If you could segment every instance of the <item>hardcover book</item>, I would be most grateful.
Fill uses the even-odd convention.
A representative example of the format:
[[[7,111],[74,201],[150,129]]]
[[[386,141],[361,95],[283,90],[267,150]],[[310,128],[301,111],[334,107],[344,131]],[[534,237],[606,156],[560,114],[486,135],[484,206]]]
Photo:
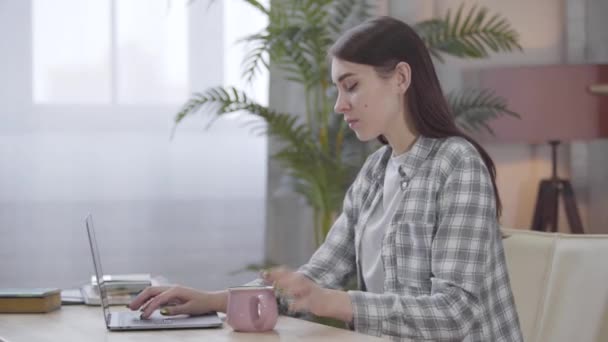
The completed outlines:
[[[58,309],[61,305],[61,299],[60,290],[55,288],[0,288],[0,313],[46,313]]]

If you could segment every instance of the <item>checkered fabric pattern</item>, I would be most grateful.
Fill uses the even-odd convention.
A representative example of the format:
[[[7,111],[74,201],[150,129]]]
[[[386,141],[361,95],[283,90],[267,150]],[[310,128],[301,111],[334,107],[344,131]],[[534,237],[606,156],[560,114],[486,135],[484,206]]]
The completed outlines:
[[[406,339],[444,341],[523,341],[511,290],[496,213],[494,193],[490,176],[479,154],[471,144],[462,138],[433,139],[420,136],[400,167],[402,200],[382,241],[382,258],[385,271],[384,293],[380,294],[365,292],[358,259],[361,234],[372,211],[382,198],[385,169],[392,150],[387,146],[381,148],[369,157],[345,197],[342,213],[334,224],[325,241],[308,262],[298,270],[321,286],[328,288],[342,288],[348,278],[356,275],[359,282],[359,291],[348,291],[353,304],[354,318],[351,324],[357,331],[372,335],[383,335],[398,340]]]

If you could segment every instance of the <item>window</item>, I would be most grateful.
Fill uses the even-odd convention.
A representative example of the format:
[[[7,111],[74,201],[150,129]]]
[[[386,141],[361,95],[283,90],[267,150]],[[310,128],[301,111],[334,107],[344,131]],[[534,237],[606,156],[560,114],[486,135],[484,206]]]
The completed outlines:
[[[188,0],[182,0],[52,0],[33,0],[32,6],[33,58],[33,102],[37,104],[131,104],[180,103],[189,95],[188,68]]]

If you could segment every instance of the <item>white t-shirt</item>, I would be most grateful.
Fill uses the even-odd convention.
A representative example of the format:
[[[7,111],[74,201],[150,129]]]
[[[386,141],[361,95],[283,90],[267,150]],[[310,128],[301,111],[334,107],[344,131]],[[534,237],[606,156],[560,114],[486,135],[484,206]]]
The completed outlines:
[[[396,211],[396,206],[401,202],[400,199],[401,190],[400,185],[401,177],[398,170],[399,166],[403,163],[407,155],[407,152],[398,156],[392,156],[387,164],[384,181],[382,201],[379,201],[369,219],[361,237],[361,254],[360,258],[363,278],[368,292],[379,293],[384,293],[384,280],[385,274],[381,254],[382,241],[385,233]]]

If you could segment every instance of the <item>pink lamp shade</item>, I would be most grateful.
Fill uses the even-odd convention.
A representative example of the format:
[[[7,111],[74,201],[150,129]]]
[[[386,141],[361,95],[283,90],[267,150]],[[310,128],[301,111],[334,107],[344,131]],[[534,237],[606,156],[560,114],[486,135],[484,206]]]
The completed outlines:
[[[602,65],[547,65],[512,67],[485,69],[476,74],[479,78],[479,87],[493,89],[496,94],[505,98],[509,109],[521,115],[521,119],[502,117],[491,121],[490,125],[495,133],[496,137],[480,137],[481,141],[508,142],[544,143],[551,140],[569,141],[576,140],[588,140],[608,137],[608,94],[603,94],[603,90],[608,84],[608,64]]]

